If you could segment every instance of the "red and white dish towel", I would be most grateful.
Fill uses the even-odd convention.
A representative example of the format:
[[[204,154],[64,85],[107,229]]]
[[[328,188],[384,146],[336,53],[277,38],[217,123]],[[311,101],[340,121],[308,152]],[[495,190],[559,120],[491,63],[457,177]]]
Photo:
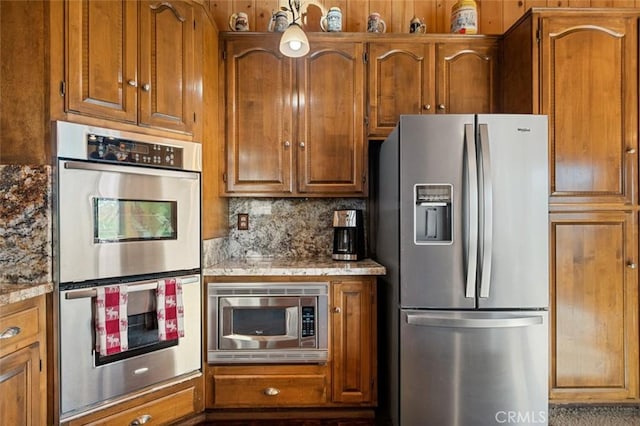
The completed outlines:
[[[157,313],[159,337],[159,341],[174,340],[184,336],[184,310],[182,292],[182,286],[179,279],[172,278],[170,279],[163,279],[159,280],[157,290]]]
[[[116,286],[101,286],[97,288],[96,307],[97,318],[96,325],[96,350],[101,356],[105,356],[119,353],[128,350],[128,329],[127,306],[128,297],[126,285],[118,285]]]

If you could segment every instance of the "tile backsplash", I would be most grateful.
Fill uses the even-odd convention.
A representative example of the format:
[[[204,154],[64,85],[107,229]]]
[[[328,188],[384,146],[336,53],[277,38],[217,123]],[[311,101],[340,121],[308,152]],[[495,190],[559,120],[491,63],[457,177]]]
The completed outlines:
[[[299,258],[330,257],[332,252],[333,236],[332,219],[334,209],[359,209],[366,210],[366,200],[355,198],[305,199],[282,199],[230,198],[229,203],[229,237],[222,239],[205,241],[205,264],[212,264],[224,257],[234,258],[257,257],[276,257]],[[237,216],[243,212],[249,215],[248,230],[237,230]]]

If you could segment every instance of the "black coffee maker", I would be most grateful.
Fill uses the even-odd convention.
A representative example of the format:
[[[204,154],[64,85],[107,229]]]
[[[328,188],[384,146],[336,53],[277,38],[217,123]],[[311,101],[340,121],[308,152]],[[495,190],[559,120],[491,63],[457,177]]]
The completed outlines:
[[[364,236],[363,215],[362,210],[353,209],[351,210],[334,210],[333,221],[334,234],[332,259],[337,260],[360,260],[364,258],[365,246]]]

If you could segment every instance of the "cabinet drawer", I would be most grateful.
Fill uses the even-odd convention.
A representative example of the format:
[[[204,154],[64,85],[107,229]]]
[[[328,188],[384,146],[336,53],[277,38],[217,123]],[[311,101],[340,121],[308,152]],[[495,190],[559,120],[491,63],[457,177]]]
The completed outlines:
[[[192,387],[147,403],[131,409],[88,423],[83,423],[88,426],[118,426],[144,424],[147,425],[156,425],[165,424],[190,414],[194,413],[194,403],[195,395],[194,388]]]
[[[215,406],[249,406],[253,407],[260,406],[306,406],[326,403],[326,381],[324,375],[219,375],[214,377]]]
[[[18,348],[26,346],[33,342],[38,340],[38,336],[40,332],[39,310],[38,306],[30,306],[25,309],[19,310],[10,314],[4,315],[0,317],[0,335],[6,336],[0,339],[0,355],[7,351],[12,351]]]

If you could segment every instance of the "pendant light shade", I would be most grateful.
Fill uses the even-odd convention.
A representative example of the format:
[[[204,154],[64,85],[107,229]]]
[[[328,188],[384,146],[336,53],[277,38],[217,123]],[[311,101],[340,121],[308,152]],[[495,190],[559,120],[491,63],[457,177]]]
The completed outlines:
[[[279,48],[281,53],[286,56],[295,58],[305,56],[310,50],[309,42],[306,35],[300,26],[296,23],[292,23],[282,35]]]

